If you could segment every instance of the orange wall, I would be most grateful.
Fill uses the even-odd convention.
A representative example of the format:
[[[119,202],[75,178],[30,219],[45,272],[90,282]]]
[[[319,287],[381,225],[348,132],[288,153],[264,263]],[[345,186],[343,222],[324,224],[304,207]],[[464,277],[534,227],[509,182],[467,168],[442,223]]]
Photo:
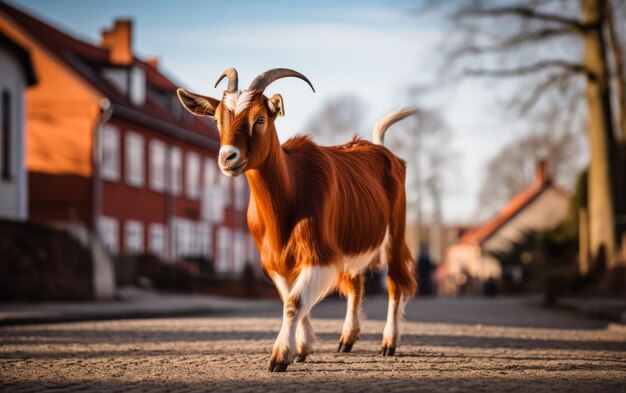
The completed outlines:
[[[30,52],[39,83],[28,90],[26,98],[26,126],[27,140],[26,155],[27,167],[29,171],[58,175],[75,175],[87,177],[91,175],[91,152],[93,131],[99,116],[99,105],[100,95],[63,63],[35,40],[14,27],[10,20],[0,14],[0,30]]]

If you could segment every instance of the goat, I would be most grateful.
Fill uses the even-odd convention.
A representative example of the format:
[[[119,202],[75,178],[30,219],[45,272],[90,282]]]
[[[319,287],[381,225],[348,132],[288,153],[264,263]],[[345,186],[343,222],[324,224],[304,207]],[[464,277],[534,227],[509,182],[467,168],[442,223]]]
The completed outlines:
[[[245,91],[238,91],[238,76],[235,68],[228,68],[218,79],[215,88],[225,76],[230,82],[221,100],[178,89],[177,94],[184,107],[196,116],[208,115],[216,119],[219,132],[220,146],[217,164],[226,176],[235,177],[245,172],[251,189],[247,218],[250,229],[261,255],[262,267],[275,283],[283,303],[283,323],[272,350],[269,368],[270,372],[284,372],[293,361],[303,362],[311,352],[314,335],[309,316],[312,307],[335,288],[347,299],[347,312],[339,343],[338,352],[349,352],[359,335],[360,309],[363,291],[363,271],[379,259],[388,266],[388,314],[383,336],[381,355],[393,356],[399,343],[398,320],[405,299],[413,296],[417,287],[412,259],[405,241],[405,163],[382,145],[385,132],[391,124],[417,112],[414,110],[400,110],[385,117],[375,126],[373,143],[355,137],[346,144],[337,146],[319,146],[307,136],[295,136],[281,145],[274,124],[277,116],[284,116],[283,98],[278,93],[269,98],[264,95],[265,88],[277,79],[291,77],[302,79],[315,91],[311,83],[304,75],[290,69],[272,69],[260,74]]]

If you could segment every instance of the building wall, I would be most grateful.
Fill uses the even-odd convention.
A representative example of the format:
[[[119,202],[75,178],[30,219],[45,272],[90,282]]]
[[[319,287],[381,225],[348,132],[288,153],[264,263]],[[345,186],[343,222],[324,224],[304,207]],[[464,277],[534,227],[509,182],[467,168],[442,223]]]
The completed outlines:
[[[245,177],[231,179],[224,176],[218,171],[215,151],[209,151],[119,118],[114,115],[104,128],[116,135],[119,145],[117,149],[117,177],[107,172],[107,164],[103,161],[100,167],[102,198],[100,233],[103,239],[113,252],[130,254],[148,252],[172,259],[188,257],[205,257],[215,260],[219,271],[239,271],[243,269],[242,263],[250,254],[255,255],[250,237],[245,220],[249,191]],[[159,145],[165,147],[166,157],[164,188],[154,189],[153,182],[152,146],[154,141]],[[181,166],[178,189],[174,190],[174,177],[171,160],[173,150],[179,151]],[[154,225],[165,230],[165,247],[154,247],[150,230]],[[141,157],[142,169],[140,185],[132,179],[131,162],[138,153]],[[189,188],[190,175],[188,157],[196,157],[198,165],[196,174],[197,192]],[[139,151],[133,151],[129,144],[129,138],[141,141]],[[218,213],[204,205],[217,203]]]
[[[99,134],[101,93],[36,41],[40,37],[30,37],[14,26],[11,21],[0,13],[0,31],[30,51],[35,70],[38,75],[38,84],[27,92],[27,165],[31,195],[29,206],[32,217],[36,219],[80,222],[89,228],[101,230],[102,223],[117,224],[115,236],[116,252],[125,252],[128,246],[124,233],[127,224],[143,226],[142,238],[136,245],[139,250],[134,252],[150,250],[150,224],[161,224],[166,231],[167,239],[164,253],[166,257],[177,258],[190,254],[189,250],[175,250],[172,230],[182,233],[193,232],[196,244],[201,238],[205,245],[211,245],[208,257],[220,259],[219,270],[224,271],[238,270],[244,267],[233,259],[244,254],[246,260],[258,261],[258,255],[248,232],[245,217],[246,202],[237,208],[231,203],[233,182],[216,171],[213,184],[206,187],[199,197],[189,198],[185,189],[186,157],[189,152],[194,152],[201,158],[200,179],[204,179],[205,159],[215,158],[216,152],[209,152],[187,143],[114,117],[109,122],[120,129],[120,178],[115,181],[105,180],[96,188],[94,181],[94,136]],[[143,166],[146,173],[149,169],[149,140],[162,140],[168,147],[177,146],[183,154],[183,174],[181,195],[173,196],[169,193],[150,190],[150,175],[145,173],[142,187],[127,185],[125,178],[125,134],[133,130],[142,136],[144,145]],[[204,206],[219,200],[224,204],[223,209],[208,209]],[[242,249],[233,250],[235,241],[242,244]],[[196,234],[201,226],[204,236]],[[97,214],[98,222],[92,222]]]
[[[93,131],[99,117],[99,104],[101,96],[77,75],[69,70],[63,62],[36,41],[42,37],[32,37],[15,27],[9,19],[0,13],[0,30],[11,39],[30,52],[32,63],[38,78],[38,83],[27,90],[25,117],[26,121],[25,132],[27,136],[25,145],[29,195],[28,203],[29,217],[36,219],[67,221],[77,221],[91,228],[92,222],[92,198],[90,182],[92,169],[92,155]]]
[[[26,87],[26,81],[20,61],[8,50],[0,46],[0,97],[0,167],[6,162],[9,168],[0,168],[0,172],[0,218],[9,218],[23,220],[27,218],[27,176],[25,167],[24,146],[24,91]],[[4,131],[4,125],[7,121],[8,128]],[[2,143],[8,143],[6,150]],[[2,133],[9,131],[3,138]],[[9,155],[6,159],[3,153]]]
[[[505,252],[511,249],[511,244],[521,239],[525,231],[532,230],[545,230],[555,228],[565,217],[569,207],[569,201],[567,197],[553,188],[548,188],[529,205],[522,211],[511,219],[490,238],[483,242],[482,246],[483,252]]]
[[[91,175],[93,131],[99,116],[99,105],[101,94],[87,84],[80,76],[73,72],[68,72],[68,67],[58,57],[39,44],[38,40],[46,37],[31,37],[14,26],[9,19],[0,14],[0,29],[10,38],[30,52],[34,68],[38,78],[38,83],[27,91],[27,166],[29,171],[56,174],[72,174],[86,177]]]

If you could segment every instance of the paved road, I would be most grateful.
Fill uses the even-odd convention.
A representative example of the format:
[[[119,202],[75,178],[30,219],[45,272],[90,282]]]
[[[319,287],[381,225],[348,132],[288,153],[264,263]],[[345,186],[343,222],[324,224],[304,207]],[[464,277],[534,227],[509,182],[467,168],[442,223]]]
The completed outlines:
[[[626,328],[621,325],[609,325],[563,312],[541,309],[535,299],[435,299],[414,301],[407,309],[401,345],[395,357],[383,358],[377,355],[384,322],[385,298],[372,298],[365,301],[365,312],[368,318],[363,327],[360,340],[349,355],[335,353],[345,303],[333,298],[316,307],[313,323],[319,338],[315,351],[305,363],[292,365],[286,374],[267,373],[269,351],[280,326],[280,307],[276,303],[239,311],[235,315],[186,318],[85,322],[5,327],[0,328],[0,391],[40,391],[47,388],[57,391],[224,391],[241,392],[264,391],[389,391],[463,392],[468,391],[533,391],[626,392]]]

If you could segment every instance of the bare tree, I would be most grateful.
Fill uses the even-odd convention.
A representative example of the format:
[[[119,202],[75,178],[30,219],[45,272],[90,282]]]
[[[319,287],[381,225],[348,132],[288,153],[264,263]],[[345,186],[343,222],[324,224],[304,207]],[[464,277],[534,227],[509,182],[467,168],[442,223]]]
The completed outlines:
[[[499,153],[488,162],[486,172],[479,196],[478,218],[486,218],[496,213],[509,200],[533,182],[537,161],[542,160],[546,161],[548,172],[555,183],[569,190],[573,189],[579,173],[584,164],[583,141],[578,133],[567,131],[558,132],[551,129],[547,129],[542,131],[533,133],[514,140],[502,148]]]
[[[623,17],[612,11],[617,1],[601,0],[582,0],[578,2],[562,0],[515,0],[507,2],[483,0],[468,0],[455,10],[454,19],[463,32],[462,38],[453,54],[454,59],[461,60],[464,75],[494,77],[521,78],[523,89],[514,101],[524,114],[529,114],[533,109],[550,107],[553,112],[567,118],[571,116],[572,108],[586,109],[588,143],[590,160],[588,197],[589,201],[590,249],[592,257],[597,258],[603,251],[607,258],[607,266],[612,267],[615,262],[615,245],[617,234],[615,219],[618,184],[624,181],[618,176],[617,135],[623,135],[619,130],[620,124],[614,124],[614,114],[619,113],[615,118],[622,118],[625,106],[614,104],[624,101],[619,96],[619,86],[623,87],[624,67],[618,28],[625,24]]]
[[[387,137],[387,147],[407,162],[407,176],[406,183],[408,220],[415,222],[417,228],[422,228],[425,223],[425,205],[429,206],[430,225],[436,234],[440,231],[442,219],[442,199],[443,191],[450,182],[448,177],[454,172],[450,170],[453,164],[454,153],[449,146],[450,130],[438,112],[430,110],[422,110],[419,115],[400,124]],[[417,247],[424,239],[420,239],[420,230],[416,230],[416,237],[415,242]],[[435,252],[434,257],[438,257],[439,245],[433,243],[431,249]]]
[[[308,125],[305,129],[311,134],[316,142],[325,145],[335,145],[345,143],[362,129],[362,123],[365,115],[366,105],[361,99],[353,95],[339,95],[324,102],[322,106],[309,121]]]

